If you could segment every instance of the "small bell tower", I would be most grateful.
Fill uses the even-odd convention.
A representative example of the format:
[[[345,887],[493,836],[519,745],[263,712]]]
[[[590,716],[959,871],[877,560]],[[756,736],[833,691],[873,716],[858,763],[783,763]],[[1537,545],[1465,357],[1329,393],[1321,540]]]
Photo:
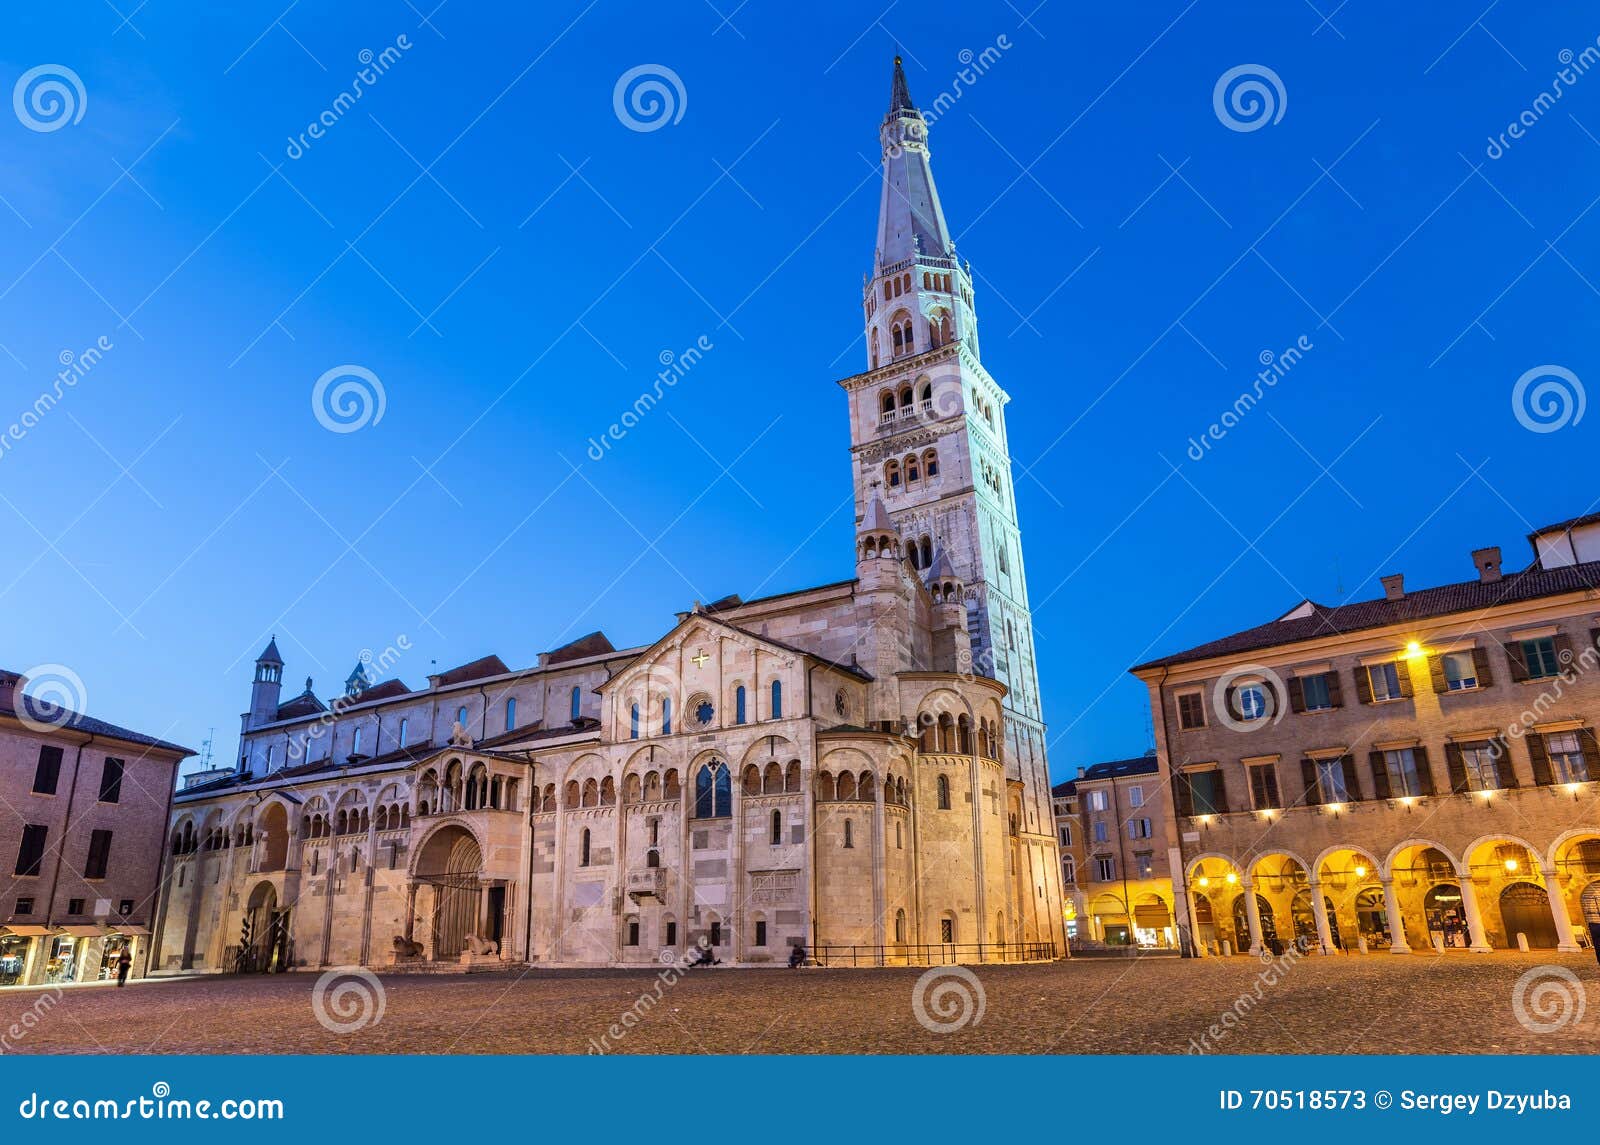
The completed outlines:
[[[283,662],[276,646],[274,635],[256,661],[254,678],[251,691],[250,709],[245,718],[245,731],[271,723],[276,717],[281,697]]]

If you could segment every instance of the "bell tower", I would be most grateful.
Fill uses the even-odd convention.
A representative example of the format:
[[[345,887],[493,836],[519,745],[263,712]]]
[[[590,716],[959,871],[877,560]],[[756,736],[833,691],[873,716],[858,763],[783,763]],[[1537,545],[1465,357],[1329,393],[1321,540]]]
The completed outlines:
[[[849,392],[857,521],[886,511],[908,557],[925,580],[960,587],[973,671],[1007,684],[1005,751],[1008,778],[1023,783],[1023,831],[1054,837],[1031,619],[1003,412],[1010,398],[981,363],[971,265],[959,259],[932,173],[928,125],[912,99],[901,61],[896,57],[888,111],[881,123],[882,179],[876,248],[862,296],[868,371],[839,383]]]

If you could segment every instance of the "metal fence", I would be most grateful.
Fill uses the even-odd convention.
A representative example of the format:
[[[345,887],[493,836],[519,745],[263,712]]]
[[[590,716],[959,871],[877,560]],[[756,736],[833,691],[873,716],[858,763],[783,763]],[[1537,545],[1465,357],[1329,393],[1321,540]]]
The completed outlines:
[[[1055,944],[1047,942],[1026,943],[843,945],[828,945],[813,947],[808,952],[807,964],[841,967],[908,966],[968,963],[1021,962],[1049,961],[1059,957]]]

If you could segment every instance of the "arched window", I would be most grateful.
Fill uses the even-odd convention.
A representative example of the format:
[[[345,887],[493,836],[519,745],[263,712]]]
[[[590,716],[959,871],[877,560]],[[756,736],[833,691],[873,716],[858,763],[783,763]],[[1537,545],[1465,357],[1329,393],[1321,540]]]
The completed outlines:
[[[634,702],[631,706],[630,715],[630,738],[637,739],[640,737],[640,711],[638,703]]]
[[[772,844],[775,848],[783,843],[783,812],[775,809],[772,813]]]
[[[646,866],[653,869],[660,867],[660,855],[658,850],[652,848],[647,851],[646,860]]]
[[[843,846],[846,848],[853,848],[853,825],[852,820],[846,818],[843,824]]]
[[[774,680],[771,685],[771,718],[776,719],[782,718],[782,685],[780,681]]]
[[[580,718],[581,710],[581,689],[577,686],[573,686],[570,692],[570,718],[574,723]]]
[[[920,470],[917,457],[914,455],[907,458],[904,463],[905,477],[907,482],[917,482],[920,478]]]
[[[456,721],[465,730],[468,726],[467,706],[460,706],[457,711]]]
[[[399,724],[399,737],[398,742],[400,747],[407,747],[408,737],[408,719],[402,718]]]
[[[579,865],[587,867],[591,861],[591,847],[592,839],[590,829],[585,828],[581,833],[580,842],[580,852]]]
[[[951,809],[950,787],[948,777],[941,773],[937,778],[936,785],[936,800],[937,808],[943,810]]]
[[[694,814],[696,818],[718,818],[731,816],[731,777],[727,766],[719,761],[712,761],[697,772],[695,783],[695,807]]]
[[[906,912],[902,909],[897,909],[894,922],[894,942],[903,944],[906,940]]]
[[[901,474],[899,462],[895,460],[890,460],[885,465],[885,480],[887,487],[896,488],[901,485]]]
[[[735,723],[741,725],[747,722],[746,707],[746,688],[740,684],[735,691]]]
[[[936,450],[928,450],[924,455],[924,470],[927,477],[932,478],[938,476],[939,472],[939,460]]]
[[[661,732],[664,736],[672,733],[672,703],[670,698],[664,698],[662,702],[661,728]]]
[[[516,701],[514,697],[506,699],[505,706],[505,730],[508,732],[516,728]]]
[[[881,396],[880,401],[880,412],[884,415],[892,416],[895,412],[895,398],[893,392],[885,390]],[[874,340],[876,336],[876,332],[874,332]]]
[[[932,557],[931,538],[925,535],[920,539],[920,568],[928,568],[932,566]]]
[[[363,728],[359,727],[355,727],[353,734],[352,749],[351,755],[360,755]]]

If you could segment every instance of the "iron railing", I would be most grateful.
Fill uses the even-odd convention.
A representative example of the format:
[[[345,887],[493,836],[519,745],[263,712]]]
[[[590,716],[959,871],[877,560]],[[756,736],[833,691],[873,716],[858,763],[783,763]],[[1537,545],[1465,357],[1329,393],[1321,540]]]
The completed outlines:
[[[1055,944],[1048,942],[1022,943],[930,944],[852,945],[823,945],[808,949],[808,963],[821,966],[856,967],[932,965],[977,962],[1026,962],[1055,960],[1058,956]]]

